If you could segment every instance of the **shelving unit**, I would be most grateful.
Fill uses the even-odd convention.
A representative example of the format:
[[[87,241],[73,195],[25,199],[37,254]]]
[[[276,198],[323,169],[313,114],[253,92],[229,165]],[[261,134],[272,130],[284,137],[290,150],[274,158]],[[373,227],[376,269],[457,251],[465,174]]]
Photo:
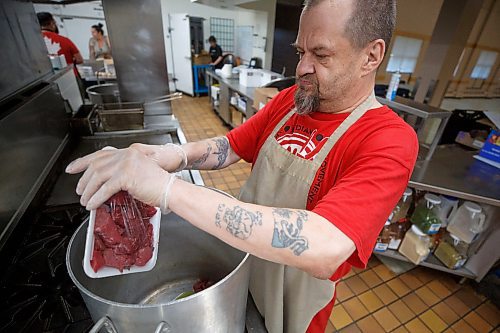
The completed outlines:
[[[498,169],[473,158],[476,152],[467,151],[456,145],[450,146],[438,146],[431,160],[422,160],[417,162],[408,186],[414,189],[433,193],[453,196],[463,200],[472,201],[481,205],[487,217],[486,223],[487,229],[480,234],[478,239],[474,243],[474,255],[470,256],[462,268],[453,271],[445,266],[432,254],[420,265],[452,274],[480,281],[500,258],[498,247],[500,243],[500,183]],[[388,250],[384,252],[373,252],[377,255],[407,262],[408,259],[395,250]]]

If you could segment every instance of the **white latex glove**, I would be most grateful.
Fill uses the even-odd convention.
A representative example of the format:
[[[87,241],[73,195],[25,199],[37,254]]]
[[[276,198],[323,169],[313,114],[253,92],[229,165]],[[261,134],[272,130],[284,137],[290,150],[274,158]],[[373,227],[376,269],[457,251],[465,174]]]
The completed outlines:
[[[127,191],[136,199],[155,207],[161,207],[165,213],[168,208],[168,201],[170,189],[175,179],[174,175],[170,174],[162,168],[154,161],[136,149],[131,148],[121,149],[106,148],[78,159],[69,164],[66,169],[66,173],[75,174],[85,171],[78,183],[76,193],[81,196],[80,203],[89,210],[96,209],[114,194],[122,190]]]
[[[187,156],[185,152],[181,146],[176,145],[172,144],[158,145],[150,145],[135,143],[129,147],[139,151],[153,160],[161,167],[165,170],[169,172],[176,172],[182,170],[186,167],[187,163]]]

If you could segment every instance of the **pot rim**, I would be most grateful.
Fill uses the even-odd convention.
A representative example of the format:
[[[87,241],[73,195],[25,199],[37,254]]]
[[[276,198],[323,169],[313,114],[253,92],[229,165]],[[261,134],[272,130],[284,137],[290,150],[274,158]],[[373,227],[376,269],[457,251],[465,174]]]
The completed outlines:
[[[81,284],[74,274],[71,267],[70,254],[73,242],[80,229],[83,228],[87,221],[84,221],[77,229],[71,238],[66,253],[66,268],[71,279],[81,292],[92,298],[109,305],[135,309],[154,308],[160,306],[176,304],[182,302],[193,299],[206,291],[215,289],[217,287],[222,284],[235,274],[247,261],[250,255],[249,253],[246,253],[244,257],[241,261],[230,273],[213,285],[202,291],[184,298],[165,303],[145,304],[133,304],[116,302],[104,298],[93,293]],[[239,251],[244,253],[243,251]]]
[[[99,84],[91,86],[85,89],[88,94],[97,95],[104,95],[100,93],[92,90],[90,89],[97,87],[105,87],[116,86],[117,90],[118,89],[118,85],[115,83],[106,83],[102,84]]]

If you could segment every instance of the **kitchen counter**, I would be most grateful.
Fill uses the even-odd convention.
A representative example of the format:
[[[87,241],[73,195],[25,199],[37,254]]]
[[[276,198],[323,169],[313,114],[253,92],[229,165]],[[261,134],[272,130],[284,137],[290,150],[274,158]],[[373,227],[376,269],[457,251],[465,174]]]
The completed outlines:
[[[470,200],[495,206],[500,208],[500,170],[472,157],[478,153],[474,151],[469,151],[457,145],[450,145],[448,146],[438,146],[431,160],[425,161],[418,161],[413,172],[410,182],[411,186],[418,189],[450,195],[466,200]]]

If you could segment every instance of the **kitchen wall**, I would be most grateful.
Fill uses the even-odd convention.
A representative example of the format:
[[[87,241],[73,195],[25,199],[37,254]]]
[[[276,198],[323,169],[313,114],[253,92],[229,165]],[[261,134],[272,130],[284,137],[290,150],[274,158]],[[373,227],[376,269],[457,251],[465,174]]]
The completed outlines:
[[[500,1],[492,0],[486,0],[471,34],[455,75],[448,88],[446,97],[500,97],[500,28],[498,22],[500,22]],[[415,70],[412,75],[403,75],[402,79],[413,85],[418,77],[423,58],[430,41],[431,37],[443,0],[423,0],[419,1],[407,0],[398,0],[398,14],[395,36],[402,36],[424,40],[422,46]],[[499,52],[497,59],[487,80],[479,80],[471,79],[470,75],[482,50]],[[385,72],[392,46],[391,42],[386,59],[382,64],[377,75],[377,83],[389,83],[391,73]]]
[[[246,5],[245,6],[252,9],[241,8],[236,6],[226,9],[190,2],[186,0],[161,0],[164,31],[168,31],[168,14],[185,13],[192,16],[205,18],[204,26],[205,47],[208,51],[209,45],[207,40],[210,35],[210,17],[234,19],[235,26],[253,26],[253,33],[258,35],[255,39],[274,35],[274,5],[276,0],[256,1],[255,3]],[[265,68],[270,68],[270,63],[272,52],[272,38],[267,41],[266,49],[253,47],[252,56],[261,58]],[[168,53],[170,52],[167,45],[167,68],[172,68]],[[269,20],[273,22],[269,31]]]

